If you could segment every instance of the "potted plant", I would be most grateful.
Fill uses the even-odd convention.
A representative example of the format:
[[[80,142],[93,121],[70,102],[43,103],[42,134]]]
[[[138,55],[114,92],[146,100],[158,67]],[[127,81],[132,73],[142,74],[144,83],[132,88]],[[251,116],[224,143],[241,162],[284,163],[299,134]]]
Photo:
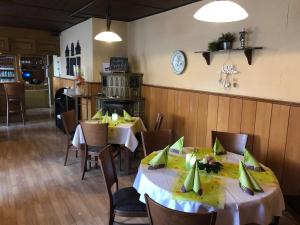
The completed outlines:
[[[235,40],[236,38],[234,33],[226,32],[228,33],[221,33],[223,34],[219,37],[218,41],[220,44],[221,49],[226,50],[230,49],[232,48],[232,44]]]
[[[217,41],[213,41],[209,43],[208,46],[208,51],[212,52],[217,51],[218,51],[220,47],[220,43]]]

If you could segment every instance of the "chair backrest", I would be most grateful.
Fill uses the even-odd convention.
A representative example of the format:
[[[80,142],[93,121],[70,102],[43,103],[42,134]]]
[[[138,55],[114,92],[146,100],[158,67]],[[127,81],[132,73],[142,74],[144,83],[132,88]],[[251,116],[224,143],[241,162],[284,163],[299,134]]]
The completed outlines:
[[[142,142],[144,151],[144,155],[146,156],[150,154],[154,151],[156,151],[162,149],[168,145],[172,144],[172,130],[168,129],[167,130],[151,131],[149,131],[141,132]]]
[[[25,93],[25,86],[23,82],[13,82],[11,83],[4,83],[4,87],[5,93],[8,99],[9,98],[17,98],[23,100]]]
[[[104,178],[106,186],[110,201],[110,206],[112,206],[112,200],[113,202],[112,196],[112,192],[111,190],[113,185],[116,184],[116,190],[118,190],[118,180],[116,171],[111,151],[111,148],[107,148],[101,151],[100,152],[99,157],[101,168]]]
[[[160,130],[161,125],[163,120],[164,115],[161,113],[157,113],[157,116],[154,129],[156,131]]]
[[[159,204],[153,200],[146,194],[145,193],[145,197],[147,208],[147,210],[150,222],[150,225],[164,225],[168,224],[185,225],[214,225],[216,220],[217,213],[215,212],[203,213],[189,213],[173,210]]]
[[[76,123],[76,114],[75,110],[71,110],[66,112],[65,112],[61,114],[61,118],[63,123],[64,129],[67,134],[70,135],[70,133],[74,132],[76,128],[77,124]]]
[[[246,146],[247,142],[248,135],[246,134],[236,133],[222,132],[216,131],[212,131],[212,147],[217,137],[221,143],[222,144],[226,151],[232,152],[241,155],[243,155],[244,150]]]
[[[81,125],[86,145],[91,146],[104,147],[108,145],[108,125],[107,123],[99,124],[100,123],[94,124],[96,123],[81,122],[80,125]]]

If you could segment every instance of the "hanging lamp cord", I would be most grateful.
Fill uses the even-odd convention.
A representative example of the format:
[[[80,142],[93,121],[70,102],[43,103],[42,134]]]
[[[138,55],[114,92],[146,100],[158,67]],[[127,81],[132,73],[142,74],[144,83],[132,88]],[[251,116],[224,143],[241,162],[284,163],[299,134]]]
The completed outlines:
[[[110,1],[108,0],[107,3],[106,15],[107,23],[107,31],[110,31],[111,20],[110,16],[111,18],[111,8]]]

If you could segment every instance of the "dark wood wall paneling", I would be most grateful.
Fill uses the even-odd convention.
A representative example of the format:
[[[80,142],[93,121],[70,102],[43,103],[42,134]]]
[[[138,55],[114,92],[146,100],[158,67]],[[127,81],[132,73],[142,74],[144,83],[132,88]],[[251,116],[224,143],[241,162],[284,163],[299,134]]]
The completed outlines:
[[[251,151],[258,160],[273,169],[280,182],[285,194],[300,194],[300,180],[296,179],[295,175],[300,173],[300,105],[290,103],[244,97],[240,97],[221,95],[209,93],[150,86],[147,85],[143,87],[143,94],[146,99],[145,112],[145,122],[148,128],[153,129],[157,112],[161,112],[165,115],[162,128],[172,128],[177,136],[185,136],[185,146],[211,147],[211,130],[246,133],[250,135],[247,148]]]

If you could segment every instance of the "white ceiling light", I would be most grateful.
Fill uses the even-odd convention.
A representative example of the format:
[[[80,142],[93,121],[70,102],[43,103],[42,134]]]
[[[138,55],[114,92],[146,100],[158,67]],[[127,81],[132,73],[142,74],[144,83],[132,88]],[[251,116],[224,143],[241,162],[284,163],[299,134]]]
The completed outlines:
[[[118,42],[122,41],[121,37],[117,34],[108,30],[103,32],[102,32],[96,35],[94,39],[99,41],[110,42],[108,43],[114,42]]]
[[[110,13],[111,9],[110,8],[110,4],[108,0],[107,13],[106,11],[107,25],[107,30],[103,32],[98,33],[94,38],[95,40],[102,41],[110,43],[114,42],[118,42],[122,41],[122,38],[117,34],[111,31],[110,30],[111,21],[110,17]]]
[[[231,1],[225,0],[220,0],[218,1],[214,1],[207,4],[202,7],[194,14],[194,18],[201,21],[210,22],[222,23],[225,22],[231,22],[243,20],[247,18],[248,14],[244,8],[243,8],[239,5]]]

